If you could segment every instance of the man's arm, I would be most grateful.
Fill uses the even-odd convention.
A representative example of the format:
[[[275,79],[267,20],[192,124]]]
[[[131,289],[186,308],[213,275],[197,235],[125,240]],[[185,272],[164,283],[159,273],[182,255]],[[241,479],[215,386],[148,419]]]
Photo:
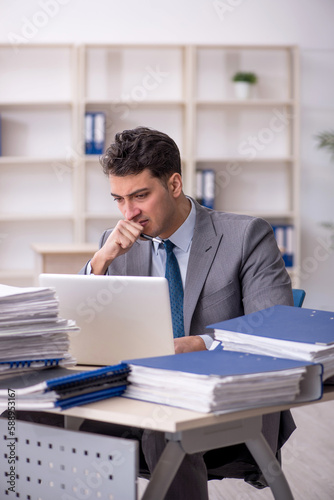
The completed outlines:
[[[174,339],[174,346],[175,352],[176,354],[195,351],[206,350],[206,346],[201,336],[197,335],[192,335],[194,336],[187,336]]]
[[[291,281],[280,252],[271,226],[267,222],[262,219],[253,219],[245,232],[243,244],[242,260],[240,270],[240,279],[242,290],[244,313],[247,314],[279,304],[293,306],[293,301]]]
[[[271,226],[262,219],[249,219],[248,224],[244,225],[243,229],[238,231],[240,236],[230,246],[228,255],[225,250],[217,253],[216,259],[224,259],[224,265],[228,268],[226,280],[231,279],[229,294],[220,298],[215,297],[215,303],[210,307],[207,303],[205,309],[198,305],[200,316],[197,318],[201,323],[203,333],[208,324],[244,314],[246,314],[278,304],[293,305],[291,282],[276,242]],[[205,344],[203,336],[197,335],[175,340],[176,352],[182,352],[209,348]],[[213,279],[216,280],[218,266],[212,266]],[[235,307],[232,307],[232,301],[236,301]],[[227,316],[229,310],[232,316]],[[199,334],[201,330],[197,328]]]

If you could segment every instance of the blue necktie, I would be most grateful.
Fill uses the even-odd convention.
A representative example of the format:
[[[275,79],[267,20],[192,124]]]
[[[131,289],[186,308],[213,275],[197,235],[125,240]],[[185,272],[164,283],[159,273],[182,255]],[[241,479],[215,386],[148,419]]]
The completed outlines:
[[[169,290],[171,306],[173,330],[173,334],[174,338],[180,337],[184,336],[183,304],[183,286],[179,266],[173,250],[175,245],[169,240],[165,240],[163,243],[167,254],[165,276],[169,283]]]

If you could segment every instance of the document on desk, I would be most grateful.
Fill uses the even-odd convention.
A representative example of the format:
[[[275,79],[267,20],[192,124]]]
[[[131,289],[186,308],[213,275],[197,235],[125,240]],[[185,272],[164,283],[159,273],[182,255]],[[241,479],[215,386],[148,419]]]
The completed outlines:
[[[325,311],[281,305],[277,305],[260,311],[208,326],[214,329],[215,338],[222,342],[224,350],[228,350],[246,353],[260,354],[314,362],[323,364],[324,369],[323,380],[327,380],[334,375],[334,312]]]
[[[0,378],[0,414],[10,407],[8,401],[14,401],[15,410],[31,410],[64,409],[116,396],[120,396],[126,388],[129,368],[125,363],[87,371],[57,367],[46,370],[31,371],[30,373]]]
[[[54,289],[45,287],[16,287],[0,285],[0,377],[9,371],[25,371],[32,368],[47,367],[60,364],[67,366],[76,364],[69,352],[69,335],[80,332],[74,321],[59,317],[59,302]]]
[[[300,361],[275,358],[221,350],[219,351],[199,351],[175,355],[124,361],[130,365],[131,372],[128,379],[130,383],[123,396],[147,401],[185,408],[202,412],[221,412],[302,401],[312,401],[320,398],[322,394],[322,365]]]

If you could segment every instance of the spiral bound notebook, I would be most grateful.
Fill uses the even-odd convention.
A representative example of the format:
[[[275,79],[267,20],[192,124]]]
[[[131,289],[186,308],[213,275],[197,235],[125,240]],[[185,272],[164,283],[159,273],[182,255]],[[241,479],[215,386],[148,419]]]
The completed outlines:
[[[25,374],[0,379],[0,413],[8,408],[10,399],[15,401],[15,410],[41,410],[57,408],[64,409],[112,397],[121,395],[126,388],[129,369],[128,365],[124,363],[87,371],[82,371],[63,368],[51,368],[47,370],[35,371]]]
[[[67,363],[66,356],[65,358],[43,359],[27,359],[7,361],[0,361],[0,375],[6,374],[10,372],[19,371],[21,372],[26,370],[39,369],[49,368],[53,367],[66,365]]]

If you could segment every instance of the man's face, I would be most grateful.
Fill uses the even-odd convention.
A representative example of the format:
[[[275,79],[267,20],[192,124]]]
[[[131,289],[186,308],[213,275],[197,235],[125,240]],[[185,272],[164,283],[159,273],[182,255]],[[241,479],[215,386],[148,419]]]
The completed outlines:
[[[151,176],[150,171],[147,169],[136,175],[130,175],[122,177],[113,175],[109,176],[111,194],[117,204],[120,211],[126,220],[137,222],[143,226],[143,232],[152,236],[161,236],[161,238],[168,238],[177,228],[179,224],[179,215],[177,209],[176,199],[173,193],[172,183],[168,182],[166,188],[159,179]]]

